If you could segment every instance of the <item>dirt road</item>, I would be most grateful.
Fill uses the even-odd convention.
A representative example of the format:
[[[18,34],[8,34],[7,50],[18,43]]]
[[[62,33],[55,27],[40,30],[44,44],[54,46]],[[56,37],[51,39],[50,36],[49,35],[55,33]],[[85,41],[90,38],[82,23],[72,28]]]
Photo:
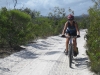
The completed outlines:
[[[77,39],[79,51],[79,55],[76,57],[74,59],[73,63],[72,68],[69,68],[69,65],[68,58],[63,52],[65,48],[65,38],[62,38],[58,36],[53,36],[49,37],[46,39],[41,39],[37,40],[37,43],[33,43],[26,45],[28,46],[22,46],[25,47],[26,49],[19,52],[13,54],[8,57],[4,58],[5,59],[0,59],[0,75],[93,75],[93,73],[89,71],[89,68],[87,67],[88,61],[89,63],[88,57],[85,52],[86,52],[86,49],[84,48],[85,42],[84,37],[85,33],[86,35],[85,30],[81,30],[81,38]]]

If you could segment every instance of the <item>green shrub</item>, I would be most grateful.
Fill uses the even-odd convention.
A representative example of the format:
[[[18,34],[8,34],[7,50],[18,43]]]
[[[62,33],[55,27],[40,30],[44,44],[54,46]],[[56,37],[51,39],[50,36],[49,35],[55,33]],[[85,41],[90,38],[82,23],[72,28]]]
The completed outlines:
[[[96,5],[92,8],[89,9],[89,19],[90,23],[87,34],[87,40],[88,54],[91,61],[91,70],[95,72],[96,73],[100,73],[100,16],[99,12],[100,14],[100,9],[98,9],[98,4]]]
[[[6,12],[3,8],[0,13],[0,32],[3,32],[1,33],[0,34],[1,38],[0,36],[1,41],[0,42],[1,44],[6,43],[4,44],[9,44],[10,47],[12,47],[26,43],[27,41],[31,39],[31,35],[33,37],[31,33],[32,27],[33,27],[31,23],[31,19],[30,15],[27,14],[18,10],[6,10]]]

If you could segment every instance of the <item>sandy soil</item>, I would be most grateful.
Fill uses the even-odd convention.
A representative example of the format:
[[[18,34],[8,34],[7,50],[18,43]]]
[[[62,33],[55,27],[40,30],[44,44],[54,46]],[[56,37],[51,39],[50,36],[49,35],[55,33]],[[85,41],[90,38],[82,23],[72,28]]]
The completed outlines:
[[[81,30],[81,37],[78,39],[77,39],[79,51],[79,55],[76,57],[74,57],[72,68],[69,68],[69,65],[68,56],[66,56],[63,52],[65,48],[65,38],[62,38],[58,36],[53,36],[49,37],[46,39],[40,39],[36,41],[38,42],[29,44],[26,46],[21,46],[27,49],[14,53],[11,55],[5,58],[1,58],[0,61],[0,75],[94,75],[90,70],[89,72],[89,67],[87,66],[89,62],[88,56],[86,54],[86,49],[84,47],[85,43],[84,36],[86,34],[85,30]]]

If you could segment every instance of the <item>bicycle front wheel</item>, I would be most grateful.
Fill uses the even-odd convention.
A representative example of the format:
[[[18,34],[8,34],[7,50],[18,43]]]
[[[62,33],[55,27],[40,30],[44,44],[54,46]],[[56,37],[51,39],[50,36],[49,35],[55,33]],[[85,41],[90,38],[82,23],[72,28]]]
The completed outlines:
[[[73,59],[72,51],[72,47],[69,43],[69,55],[68,53],[69,57],[69,67],[73,66],[72,65],[72,57]]]

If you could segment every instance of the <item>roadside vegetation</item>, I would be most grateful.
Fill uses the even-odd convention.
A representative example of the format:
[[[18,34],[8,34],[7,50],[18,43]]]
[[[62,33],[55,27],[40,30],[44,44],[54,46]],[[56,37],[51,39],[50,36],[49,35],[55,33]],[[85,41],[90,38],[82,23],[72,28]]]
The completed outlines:
[[[63,25],[65,22],[66,21],[65,16],[66,16],[65,11],[63,8],[56,7],[47,15],[49,16],[42,16],[39,11],[35,11],[35,10],[33,11],[28,8],[22,9],[13,9],[9,10],[5,7],[4,7],[0,9],[0,55],[3,55],[3,53],[8,52],[7,56],[8,54],[9,56],[10,52],[12,53],[16,51],[18,51],[22,49],[24,49],[19,46],[27,44],[30,42],[31,42],[36,39],[41,38],[45,38],[49,36],[56,35],[60,34],[62,30],[63,26]]]
[[[100,0],[93,0],[94,4],[95,5],[88,10],[89,14],[89,20],[88,24],[89,26],[87,34],[87,53],[89,56],[91,63],[90,64],[92,72],[93,71],[99,75],[100,75]]]

